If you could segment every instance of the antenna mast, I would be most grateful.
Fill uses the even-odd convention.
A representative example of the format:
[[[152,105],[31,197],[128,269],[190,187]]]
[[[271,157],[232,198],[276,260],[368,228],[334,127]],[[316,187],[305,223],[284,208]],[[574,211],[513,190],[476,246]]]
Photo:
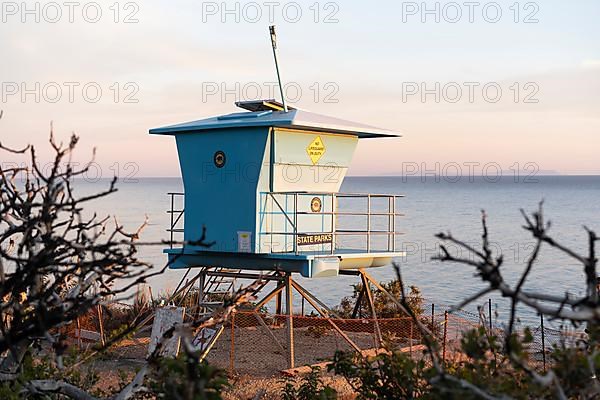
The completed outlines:
[[[271,25],[269,28],[272,46],[276,69],[279,86],[284,110],[284,112],[288,112],[288,107],[287,109],[286,101],[284,96],[284,92],[281,80],[278,62],[277,53],[277,47],[276,38],[275,25]]]

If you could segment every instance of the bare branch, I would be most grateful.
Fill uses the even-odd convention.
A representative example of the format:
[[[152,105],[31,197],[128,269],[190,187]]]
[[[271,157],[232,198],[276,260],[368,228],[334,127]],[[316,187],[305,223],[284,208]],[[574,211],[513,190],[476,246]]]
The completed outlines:
[[[551,371],[543,375],[538,373],[514,351],[512,344],[515,334],[515,324],[517,308],[519,302],[545,316],[567,320],[575,325],[586,322],[590,333],[590,339],[597,343],[594,335],[598,333],[596,328],[600,319],[600,308],[598,302],[595,244],[598,240],[596,234],[587,228],[589,250],[587,257],[580,255],[550,237],[547,232],[551,225],[543,220],[543,202],[540,202],[538,210],[530,216],[521,210],[525,222],[524,229],[531,233],[536,240],[534,250],[530,256],[518,282],[514,288],[506,283],[500,269],[502,262],[502,256],[494,258],[489,248],[489,236],[486,220],[486,214],[482,212],[482,251],[477,250],[448,234],[440,234],[436,236],[443,241],[457,245],[476,257],[475,261],[466,257],[453,257],[442,244],[441,248],[443,255],[435,258],[444,262],[450,261],[476,268],[477,274],[489,286],[464,301],[458,307],[463,307],[488,293],[497,292],[502,296],[511,300],[511,308],[508,328],[505,334],[505,352],[514,366],[528,374],[532,379],[543,387],[552,387],[557,398],[566,399],[566,395],[557,376]],[[565,295],[564,297],[524,291],[524,286],[538,258],[543,244],[547,244],[581,263],[586,277],[586,296],[578,299]],[[593,366],[590,371],[595,381],[595,372]],[[595,344],[588,347],[595,350]]]
[[[32,380],[34,381],[27,382],[24,387],[23,392],[32,395],[42,395],[51,393],[64,395],[76,400],[98,400],[98,398],[92,396],[85,391],[76,387],[76,386],[70,384],[62,381],[46,380]]]

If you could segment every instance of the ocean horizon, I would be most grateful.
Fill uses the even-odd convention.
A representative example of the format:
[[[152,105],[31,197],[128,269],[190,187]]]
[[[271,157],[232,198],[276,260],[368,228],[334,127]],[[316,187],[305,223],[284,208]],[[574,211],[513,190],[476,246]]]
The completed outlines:
[[[552,221],[551,234],[562,243],[585,255],[587,248],[585,226],[600,232],[600,176],[535,176],[533,180],[526,182],[507,176],[493,182],[481,176],[452,182],[431,177],[351,176],[344,180],[340,192],[361,193],[401,194],[407,197],[398,200],[398,211],[406,215],[397,224],[403,235],[397,240],[397,249],[405,251],[406,255],[394,261],[399,265],[406,285],[414,285],[420,288],[427,302],[442,305],[454,305],[485,287],[472,268],[461,265],[433,261],[432,257],[439,254],[440,241],[434,237],[439,232],[449,232],[475,246],[481,245],[481,211],[486,210],[492,250],[504,257],[503,272],[508,282],[515,283],[519,277],[531,252],[534,241],[522,227],[523,223],[522,209],[529,213],[537,210],[542,199],[546,218]],[[102,215],[113,215],[128,229],[135,229],[148,217],[148,225],[142,233],[141,241],[154,242],[167,239],[169,198],[166,193],[182,191],[182,179],[153,177],[117,182],[118,192],[90,203],[88,207]],[[565,293],[580,294],[585,286],[582,267],[552,248],[544,247],[538,263],[534,267],[525,289],[561,295]],[[340,276],[335,278],[300,279],[301,284],[313,292],[330,306],[338,305],[342,297],[352,295],[352,285],[357,283],[354,277]],[[154,294],[173,291],[185,271],[167,271],[164,276],[154,278],[150,283]],[[140,247],[139,257],[157,267],[162,267],[167,262],[161,245]],[[93,182],[76,182],[76,189],[83,193],[97,191],[108,184],[109,178]],[[371,269],[371,274],[382,282],[394,279],[395,273],[391,266]],[[508,316],[508,302],[504,299],[491,297],[500,323]],[[521,323],[538,326],[538,317],[528,310],[521,310]],[[477,312],[475,304],[468,311]],[[486,298],[479,301],[482,305],[488,302]],[[225,212],[216,208],[212,212]]]

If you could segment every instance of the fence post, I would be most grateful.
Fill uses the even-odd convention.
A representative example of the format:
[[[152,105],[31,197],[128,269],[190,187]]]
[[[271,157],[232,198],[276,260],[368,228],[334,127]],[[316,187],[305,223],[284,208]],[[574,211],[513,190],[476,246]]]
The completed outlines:
[[[236,315],[235,311],[233,311],[231,317],[231,336],[230,357],[230,373],[232,374],[234,373],[235,363],[235,315]]]
[[[431,305],[431,329],[435,334],[434,330],[434,326],[435,320],[434,321],[435,309],[435,305],[433,302]]]
[[[102,306],[98,304],[97,309],[99,324],[101,343],[103,347],[105,344],[105,337],[104,332],[103,319]]]
[[[281,315],[282,313],[282,293],[281,291],[277,293],[276,298],[276,309],[275,311],[276,315]]]
[[[291,273],[287,272],[285,276],[286,294],[286,302],[287,324],[288,343],[289,359],[289,367],[290,369],[295,367],[295,354],[294,341],[293,318],[293,295],[292,290],[293,290]]]
[[[81,335],[81,328],[79,316],[76,320],[77,338],[78,347],[80,350],[82,346]]]
[[[409,340],[411,341],[409,343],[410,355],[412,359],[413,351],[413,322],[411,318],[410,323],[410,336]]]
[[[546,372],[546,363],[545,344],[545,340],[544,323],[544,319],[543,314],[540,314],[541,324],[542,347],[542,351],[543,367],[544,372]]]
[[[444,323],[443,342],[443,356],[442,358],[444,362],[446,358],[446,345],[447,337],[448,317],[448,311],[445,311],[444,316]]]
[[[493,329],[492,320],[492,302],[491,297],[489,300],[488,298],[488,303],[489,319],[489,323],[490,335]]]

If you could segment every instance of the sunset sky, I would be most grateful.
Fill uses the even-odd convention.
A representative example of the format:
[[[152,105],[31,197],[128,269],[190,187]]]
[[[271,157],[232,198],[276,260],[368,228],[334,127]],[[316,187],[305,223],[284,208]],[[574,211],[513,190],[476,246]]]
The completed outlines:
[[[71,10],[62,2],[27,2],[27,11],[20,2],[3,2],[0,29],[0,108],[5,112],[0,123],[0,142],[15,147],[28,143],[44,147],[52,120],[57,135],[66,140],[72,131],[81,136],[80,156],[83,161],[95,146],[98,150],[97,160],[107,178],[112,174],[110,166],[135,163],[138,177],[179,176],[174,139],[147,135],[150,128],[236,111],[235,100],[270,97],[275,76],[268,32],[270,22],[277,25],[282,76],[293,106],[402,132],[403,139],[361,141],[350,172],[354,175],[399,175],[408,164],[442,169],[451,163],[494,163],[507,170],[534,164],[539,171],[567,174],[600,174],[600,3],[596,0],[517,2],[513,1],[479,2],[470,8],[463,2],[338,1],[334,2],[204,2],[188,0],[128,2],[110,2],[82,2]]]

